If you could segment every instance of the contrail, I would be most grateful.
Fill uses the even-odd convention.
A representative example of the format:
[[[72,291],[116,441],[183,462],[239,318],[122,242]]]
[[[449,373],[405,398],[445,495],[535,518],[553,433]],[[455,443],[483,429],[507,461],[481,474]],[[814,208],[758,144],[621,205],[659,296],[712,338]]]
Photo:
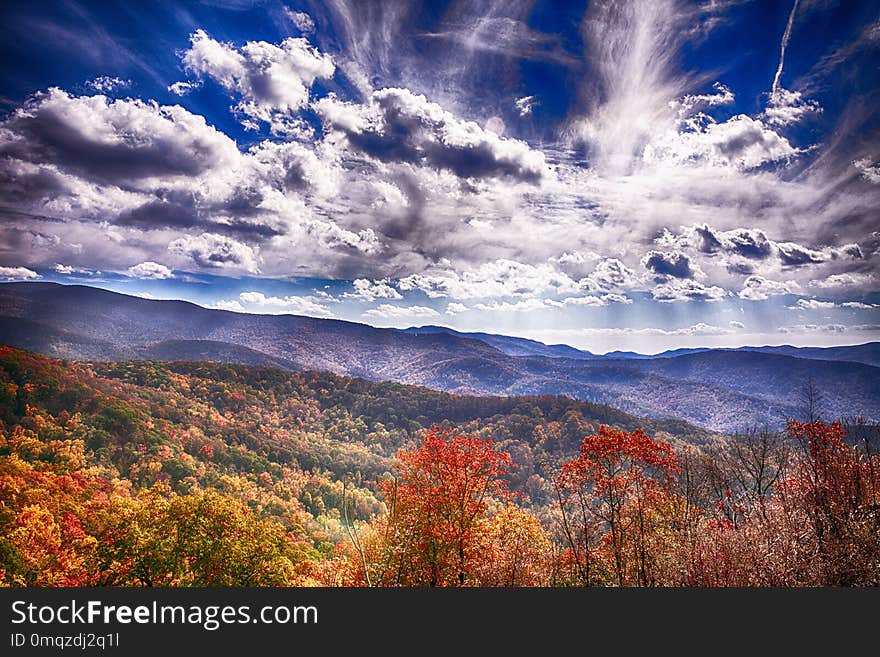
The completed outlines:
[[[794,0],[793,6],[790,13],[785,31],[784,32],[780,46],[780,57],[778,67],[773,81],[772,90],[775,93],[778,89],[784,65],[785,52],[791,36],[795,14],[798,6],[799,0]]]

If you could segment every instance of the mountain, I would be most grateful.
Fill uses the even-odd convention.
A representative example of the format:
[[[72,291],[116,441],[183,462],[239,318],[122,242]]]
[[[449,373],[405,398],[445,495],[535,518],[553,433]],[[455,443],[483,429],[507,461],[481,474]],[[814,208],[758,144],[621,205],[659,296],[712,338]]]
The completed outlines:
[[[739,351],[753,351],[763,353],[786,355],[804,359],[827,360],[863,363],[869,365],[880,366],[880,341],[858,345],[835,347],[795,347],[790,345],[753,347],[743,347]]]
[[[496,348],[506,354],[514,356],[542,356],[583,360],[596,359],[635,359],[644,360],[669,358],[713,351],[748,351],[791,356],[804,359],[854,362],[880,367],[880,341],[858,345],[834,347],[797,347],[789,345],[773,346],[747,346],[736,348],[678,348],[654,354],[642,354],[637,352],[616,350],[602,354],[597,354],[562,344],[549,345],[530,339],[477,332],[460,332],[447,327],[428,325],[401,329],[402,332],[417,334],[433,334],[444,333],[479,340]]]
[[[828,417],[853,416],[880,419],[880,368],[863,363],[809,359],[757,350],[703,350],[670,357],[632,358],[597,357],[584,351],[576,358],[563,356],[564,349],[518,338],[452,332],[434,327],[412,331],[376,328],[352,322],[287,315],[255,315],[208,309],[186,302],[149,300],[83,286],[65,286],[48,283],[9,283],[0,285],[0,342],[58,357],[77,360],[207,360],[275,366],[290,370],[320,370],[378,381],[394,381],[462,394],[497,395],[560,395],[614,406],[634,415],[656,418],[677,418],[715,430],[732,432],[757,423],[777,426],[801,413],[804,384],[811,379],[823,395],[822,413]],[[868,358],[873,351],[869,344],[860,348],[836,348],[832,355],[842,358],[853,349],[854,358]]]
[[[568,345],[561,344],[549,345],[530,339],[477,332],[460,332],[450,328],[430,325],[419,327],[413,327],[399,330],[404,333],[423,335],[448,334],[470,339],[478,340],[494,347],[505,354],[513,356],[543,356],[555,358],[591,359],[600,357],[590,352],[577,349]]]

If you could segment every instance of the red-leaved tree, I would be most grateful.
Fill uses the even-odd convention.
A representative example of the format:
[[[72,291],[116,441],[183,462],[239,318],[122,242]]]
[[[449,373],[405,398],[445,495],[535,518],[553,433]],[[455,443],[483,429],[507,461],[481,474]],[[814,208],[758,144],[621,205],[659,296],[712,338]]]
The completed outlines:
[[[627,432],[602,425],[596,434],[583,438],[578,456],[564,463],[554,483],[557,492],[563,526],[582,581],[587,585],[601,582],[607,577],[609,560],[614,583],[620,586],[631,584],[646,586],[654,583],[651,571],[652,554],[650,536],[670,492],[671,477],[680,469],[673,451],[668,443],[651,439],[641,430]]]
[[[400,451],[397,456],[397,478],[383,482],[380,486],[389,508],[385,522],[373,527],[373,545],[368,544],[365,549],[371,553],[366,560],[373,563],[372,582],[381,585],[406,585],[457,586],[474,584],[475,559],[479,557],[480,540],[477,540],[491,502],[501,503],[508,497],[505,476],[511,467],[510,455],[495,449],[491,440],[463,434],[451,429],[435,426],[427,430],[418,448]]]

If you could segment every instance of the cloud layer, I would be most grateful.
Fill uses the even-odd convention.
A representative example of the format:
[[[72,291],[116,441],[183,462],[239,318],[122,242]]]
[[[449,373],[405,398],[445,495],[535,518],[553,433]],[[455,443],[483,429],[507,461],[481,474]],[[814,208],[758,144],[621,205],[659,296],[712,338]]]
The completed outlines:
[[[273,13],[276,38],[192,24],[175,36],[174,68],[163,71],[156,94],[128,70],[91,71],[77,87],[62,89],[49,80],[0,119],[0,277],[11,280],[106,274],[167,286],[193,276],[339,282],[331,302],[317,293],[279,294],[261,288],[216,298],[217,307],[255,312],[299,312],[324,317],[354,307],[362,319],[399,323],[440,316],[463,322],[479,317],[557,317],[579,323],[592,312],[621,322],[622,310],[650,315],[716,313],[734,303],[749,311],[768,306],[783,315],[821,311],[869,314],[875,310],[880,254],[880,134],[863,109],[876,97],[854,85],[851,97],[821,93],[839,63],[875,48],[871,30],[851,31],[828,53],[816,51],[804,80],[789,79],[802,27],[799,12],[832,12],[833,8],[808,6],[792,9],[762,52],[774,52],[772,60],[741,65],[767,74],[763,81],[714,65],[712,40],[723,24],[748,38],[734,3],[594,2],[582,17],[560,7],[560,24],[540,22],[533,2],[456,3],[439,17],[408,4],[337,1]],[[725,331],[746,331],[749,323],[715,317]],[[852,325],[872,325],[864,316],[852,317]],[[684,66],[685,55],[706,66]]]

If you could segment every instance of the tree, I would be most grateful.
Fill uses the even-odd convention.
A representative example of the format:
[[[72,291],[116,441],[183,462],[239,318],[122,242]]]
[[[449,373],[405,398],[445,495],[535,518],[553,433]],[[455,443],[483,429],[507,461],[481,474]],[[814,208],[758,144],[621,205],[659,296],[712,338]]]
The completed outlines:
[[[821,571],[821,584],[833,586],[880,584],[880,510],[877,506],[875,494],[878,484],[879,461],[876,454],[863,454],[846,442],[843,426],[838,422],[829,425],[820,421],[805,423],[789,421],[786,434],[799,445],[803,457],[792,474],[779,489],[779,495],[807,519],[806,527],[811,531],[810,542],[814,544]]]
[[[503,502],[507,497],[505,477],[511,466],[510,455],[496,450],[491,440],[459,433],[453,429],[432,426],[424,435],[418,448],[397,452],[397,478],[383,482],[380,486],[389,508],[386,518],[373,532],[381,537],[381,549],[372,559],[377,572],[372,580],[380,584],[445,586],[473,584],[472,572],[480,543],[477,539],[490,504]]]
[[[481,523],[479,532],[480,546],[477,559],[476,583],[481,586],[531,587],[547,585],[551,576],[553,548],[547,533],[538,518],[524,509],[509,504]]]
[[[586,584],[592,583],[591,566],[595,551],[610,554],[611,568],[617,585],[634,584],[645,586],[651,584],[649,535],[653,522],[654,510],[662,505],[664,496],[670,492],[672,476],[680,469],[670,444],[653,440],[640,430],[628,432],[601,425],[596,434],[583,438],[578,456],[564,463],[555,481],[563,520],[571,548],[579,563],[578,568]]]

